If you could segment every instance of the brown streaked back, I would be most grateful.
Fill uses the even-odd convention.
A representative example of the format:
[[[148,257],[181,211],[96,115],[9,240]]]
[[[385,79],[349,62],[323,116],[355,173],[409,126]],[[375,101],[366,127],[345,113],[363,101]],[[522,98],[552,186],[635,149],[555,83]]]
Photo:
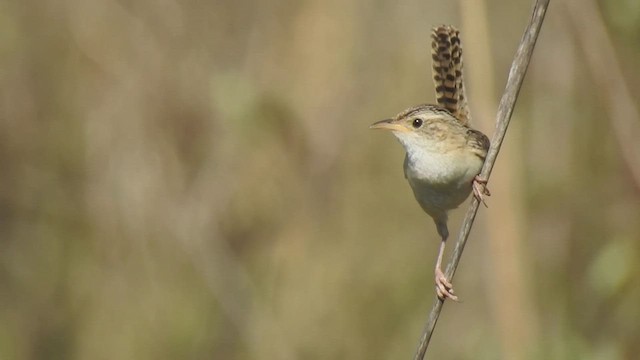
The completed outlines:
[[[438,104],[448,110],[464,125],[469,125],[470,117],[465,91],[463,75],[462,71],[463,67],[461,43],[458,30],[454,27],[449,25],[442,25],[432,28],[432,72],[436,93],[436,99]]]

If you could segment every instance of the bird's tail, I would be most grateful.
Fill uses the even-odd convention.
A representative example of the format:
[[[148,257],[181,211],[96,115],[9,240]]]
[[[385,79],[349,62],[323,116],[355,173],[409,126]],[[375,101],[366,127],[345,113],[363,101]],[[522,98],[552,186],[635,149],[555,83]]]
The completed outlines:
[[[458,30],[454,27],[449,25],[442,25],[432,29],[432,70],[436,94],[437,103],[441,106],[448,110],[464,125],[468,125],[471,119],[466,97],[463,76],[462,48]]]

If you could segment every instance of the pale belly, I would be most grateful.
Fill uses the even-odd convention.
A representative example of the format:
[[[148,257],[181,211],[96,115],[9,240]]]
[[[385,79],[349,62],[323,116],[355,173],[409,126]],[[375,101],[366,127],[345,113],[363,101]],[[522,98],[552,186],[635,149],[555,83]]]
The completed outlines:
[[[404,165],[405,175],[412,188],[415,197],[425,212],[433,216],[443,214],[452,209],[456,208],[465,201],[472,191],[472,181],[479,172],[483,164],[483,160],[473,154],[450,154],[425,157],[423,153],[418,163],[412,161],[407,157]]]
[[[472,178],[466,183],[462,183],[452,184],[448,186],[436,185],[431,183],[413,179],[409,181],[415,197],[418,202],[425,211],[430,214],[445,212],[449,210],[454,209],[464,202],[471,192],[472,188],[471,184]]]

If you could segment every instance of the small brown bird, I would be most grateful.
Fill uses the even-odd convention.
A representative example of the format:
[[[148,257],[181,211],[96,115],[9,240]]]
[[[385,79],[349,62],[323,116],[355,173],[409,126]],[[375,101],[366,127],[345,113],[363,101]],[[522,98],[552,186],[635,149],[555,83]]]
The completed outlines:
[[[485,187],[486,182],[477,176],[482,168],[490,144],[488,138],[482,133],[469,127],[470,118],[465,96],[462,75],[462,54],[458,30],[450,26],[441,26],[433,29],[432,40],[433,75],[438,105],[421,105],[407,109],[391,119],[382,120],[371,125],[370,129],[390,129],[403,146],[406,152],[404,163],[404,173],[420,206],[434,220],[441,242],[435,268],[436,291],[439,298],[457,300],[450,282],[446,278],[441,268],[446,241],[449,235],[447,224],[448,211],[457,208],[473,191],[478,200],[483,201],[483,194],[490,195]]]

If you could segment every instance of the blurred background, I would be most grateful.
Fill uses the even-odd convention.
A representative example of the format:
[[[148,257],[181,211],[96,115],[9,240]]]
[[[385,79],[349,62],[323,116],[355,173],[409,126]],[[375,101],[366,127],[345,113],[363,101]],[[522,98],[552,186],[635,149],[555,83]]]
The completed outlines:
[[[420,209],[402,175],[403,148],[388,133],[368,131],[368,125],[416,104],[435,101],[430,72],[430,27],[449,23],[461,28],[468,90],[475,126],[492,137],[497,107],[515,51],[530,16],[532,2],[499,0],[424,1],[308,0],[239,1],[13,0],[0,2],[0,359],[411,359],[434,297],[433,269],[439,239],[431,221]],[[640,127],[636,94],[640,89],[640,2],[629,0],[552,0],[510,127],[490,181],[489,209],[481,208],[454,281],[461,303],[446,303],[427,356],[441,359],[634,359],[640,351]],[[454,239],[467,205],[452,214],[450,226]]]

